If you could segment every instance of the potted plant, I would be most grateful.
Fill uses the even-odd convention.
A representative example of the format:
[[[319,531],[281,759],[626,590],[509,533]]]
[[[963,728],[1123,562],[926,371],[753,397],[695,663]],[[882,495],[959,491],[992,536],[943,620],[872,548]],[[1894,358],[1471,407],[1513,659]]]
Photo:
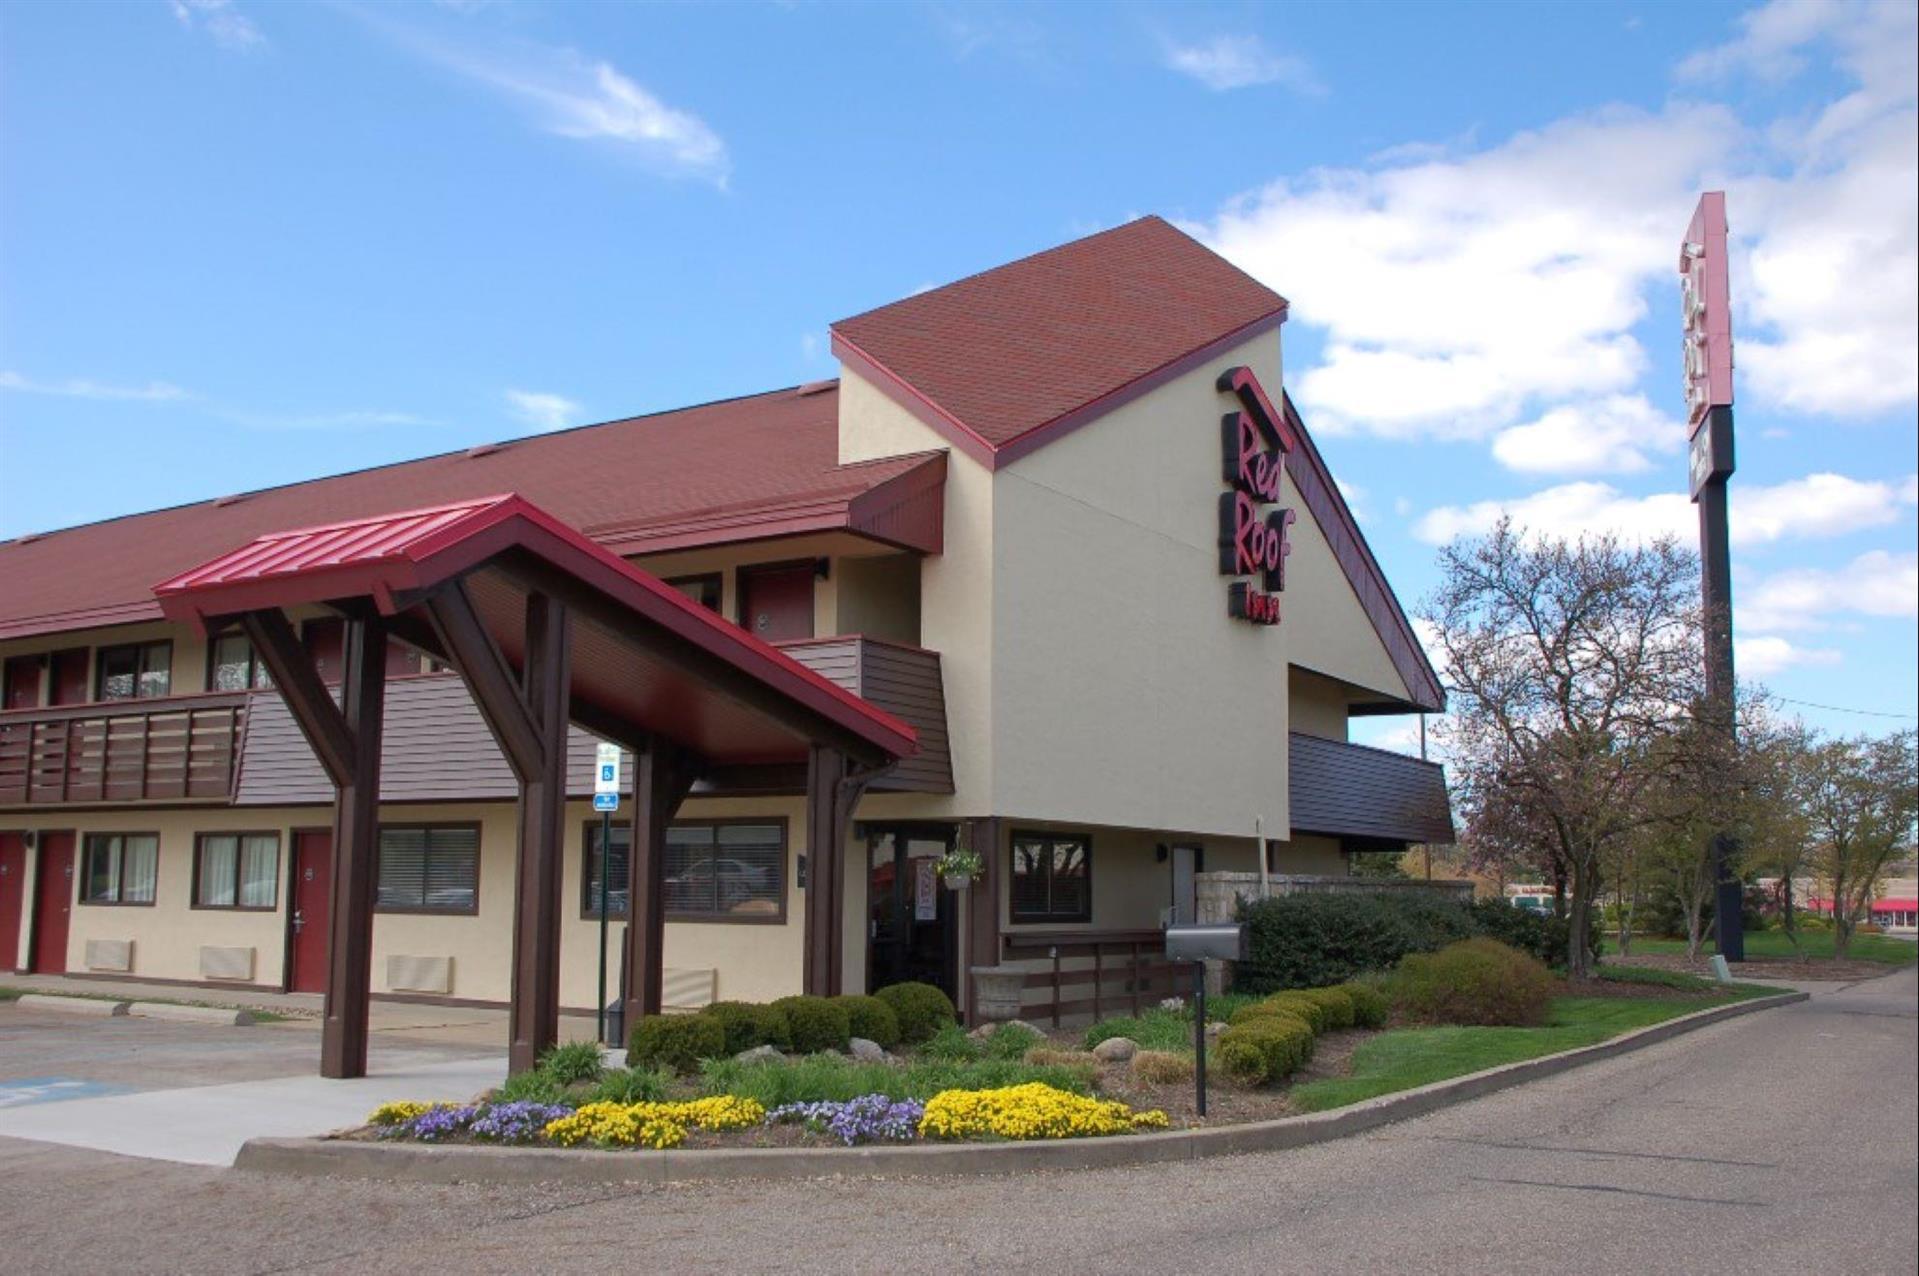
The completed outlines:
[[[983,862],[977,853],[963,847],[956,847],[943,855],[938,864],[938,870],[946,887],[955,890],[962,890],[968,887],[973,879],[979,875],[983,868]]]

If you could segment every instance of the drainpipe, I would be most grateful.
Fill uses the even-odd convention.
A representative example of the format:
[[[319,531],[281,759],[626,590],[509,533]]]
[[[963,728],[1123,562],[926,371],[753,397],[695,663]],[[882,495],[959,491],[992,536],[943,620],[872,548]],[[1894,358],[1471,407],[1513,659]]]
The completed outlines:
[[[1255,816],[1255,831],[1260,883],[1260,899],[1270,899],[1270,890],[1267,847],[1263,832],[1263,817]]]

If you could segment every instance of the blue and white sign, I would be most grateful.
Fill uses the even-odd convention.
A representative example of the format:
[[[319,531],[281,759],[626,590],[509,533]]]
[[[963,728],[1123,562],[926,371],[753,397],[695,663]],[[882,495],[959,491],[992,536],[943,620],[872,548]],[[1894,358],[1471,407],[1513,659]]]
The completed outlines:
[[[619,793],[595,793],[593,800],[593,810],[597,812],[613,812],[619,810]]]

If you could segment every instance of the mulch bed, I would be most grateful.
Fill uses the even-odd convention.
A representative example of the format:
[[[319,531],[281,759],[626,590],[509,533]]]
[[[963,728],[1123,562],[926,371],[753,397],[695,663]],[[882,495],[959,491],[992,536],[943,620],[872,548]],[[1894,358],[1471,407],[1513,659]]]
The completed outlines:
[[[1794,959],[1757,957],[1733,966],[1734,978],[1741,980],[1819,981],[1853,982],[1883,975],[1897,968],[1876,962],[1822,958],[1802,958]],[[1711,959],[1706,954],[1692,960],[1681,954],[1637,954],[1628,956],[1608,955],[1605,960],[1608,965],[1646,967],[1711,977]],[[1618,995],[1632,995],[1617,991],[1623,985],[1606,985]]]

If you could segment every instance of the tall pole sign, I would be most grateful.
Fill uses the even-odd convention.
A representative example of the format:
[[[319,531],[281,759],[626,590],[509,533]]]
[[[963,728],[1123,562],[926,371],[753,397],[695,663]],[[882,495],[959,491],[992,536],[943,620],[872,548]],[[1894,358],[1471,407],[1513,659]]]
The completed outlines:
[[[607,1044],[608,966],[608,944],[610,925],[609,899],[612,888],[612,814],[619,808],[622,754],[618,745],[602,742],[596,748],[593,807],[601,816],[598,864],[599,878],[598,903],[598,1037],[602,1044]]]
[[[1686,231],[1679,258],[1683,323],[1683,377],[1690,438],[1689,459],[1690,494],[1699,511],[1707,702],[1717,727],[1730,738],[1736,730],[1727,486],[1734,469],[1733,424],[1733,365],[1727,249],[1728,233],[1724,192],[1703,192]],[[1729,831],[1714,832],[1711,845],[1716,885],[1715,926],[1718,951],[1729,962],[1744,961],[1740,885],[1730,868],[1737,845]]]

